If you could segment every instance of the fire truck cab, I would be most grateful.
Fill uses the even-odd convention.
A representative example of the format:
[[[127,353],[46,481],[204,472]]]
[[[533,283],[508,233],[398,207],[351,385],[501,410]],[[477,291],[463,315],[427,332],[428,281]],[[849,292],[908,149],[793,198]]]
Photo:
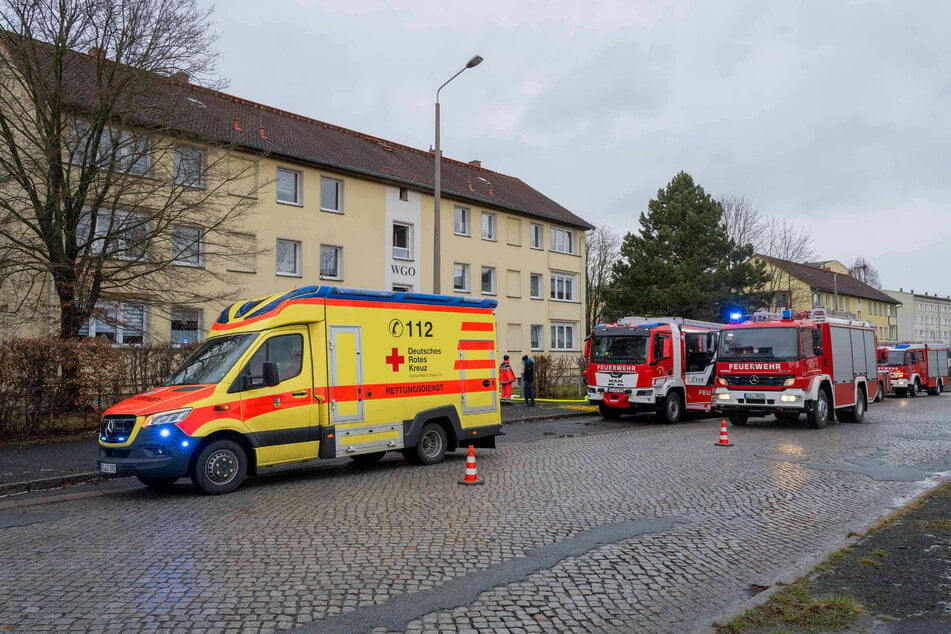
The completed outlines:
[[[899,396],[914,397],[924,390],[933,395],[940,395],[949,380],[949,347],[943,344],[904,343],[893,346],[879,347],[878,352],[879,370],[889,376],[889,392]]]
[[[835,414],[839,420],[859,423],[864,421],[868,402],[881,399],[877,370],[875,333],[870,324],[860,321],[827,317],[821,308],[794,315],[789,309],[781,315],[758,313],[722,328],[718,353],[715,408],[725,413],[733,425],[745,425],[749,417],[773,414],[781,421],[796,421],[803,412],[812,428],[824,428]]]
[[[597,325],[586,341],[585,356],[587,363],[585,373],[589,403],[598,405],[600,414],[607,419],[616,419],[623,415],[647,411],[654,412],[668,423],[678,422],[684,409],[708,412],[711,408],[716,353],[720,324],[668,317],[662,318],[626,317],[615,323]]]

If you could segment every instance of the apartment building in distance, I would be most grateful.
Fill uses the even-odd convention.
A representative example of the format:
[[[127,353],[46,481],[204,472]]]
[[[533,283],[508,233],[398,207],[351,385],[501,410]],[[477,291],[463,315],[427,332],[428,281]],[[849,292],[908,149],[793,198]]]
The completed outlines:
[[[188,78],[156,76],[150,97],[175,118],[162,132],[171,137],[175,152],[143,162],[143,179],[160,168],[185,179],[196,190],[207,186],[202,170],[227,148],[227,162],[241,171],[241,179],[221,190],[222,204],[241,197],[249,201],[249,211],[227,230],[235,250],[249,255],[226,262],[206,257],[208,246],[188,239],[200,230],[186,223],[170,226],[172,248],[183,245],[171,266],[186,267],[196,281],[222,300],[202,305],[116,290],[103,297],[96,316],[84,324],[81,335],[107,338],[123,345],[156,341],[189,342],[203,337],[224,306],[236,299],[268,295],[304,286],[324,284],[347,287],[431,293],[434,281],[434,152],[425,151],[189,83]],[[518,178],[482,167],[479,161],[466,162],[442,158],[439,255],[442,294],[497,299],[498,354],[578,353],[584,336],[585,231],[593,226]],[[0,336],[55,334],[56,298],[48,286],[36,289],[47,314],[28,320],[5,320]],[[93,54],[75,53],[70,82],[79,89],[95,79]]]
[[[902,304],[898,309],[898,324],[897,335],[894,340],[900,342],[951,343],[951,297],[940,297],[936,294],[921,293],[911,289],[907,292],[900,288],[896,290],[888,290],[884,292]]]

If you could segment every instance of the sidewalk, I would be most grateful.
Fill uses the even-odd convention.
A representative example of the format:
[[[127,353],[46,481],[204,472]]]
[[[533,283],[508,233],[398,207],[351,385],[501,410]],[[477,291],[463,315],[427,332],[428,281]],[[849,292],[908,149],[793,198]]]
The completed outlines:
[[[0,496],[59,487],[64,485],[97,479],[96,462],[98,454],[98,444],[95,434],[91,433],[88,439],[29,444],[19,443],[0,445]],[[520,402],[501,408],[503,424],[510,424],[596,413],[596,408],[579,403],[564,404],[539,402],[536,407],[528,407]]]

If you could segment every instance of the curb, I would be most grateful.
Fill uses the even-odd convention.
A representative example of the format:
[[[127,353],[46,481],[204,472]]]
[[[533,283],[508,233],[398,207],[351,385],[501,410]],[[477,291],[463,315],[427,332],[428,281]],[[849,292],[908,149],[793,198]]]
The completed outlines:
[[[597,414],[597,412],[587,412],[580,411],[576,412],[554,412],[550,414],[540,414],[533,416],[527,416],[509,421],[503,421],[503,425],[508,425],[547,420],[565,418],[571,418],[581,416],[588,416]]]
[[[83,472],[75,474],[4,484],[0,484],[0,495],[8,495],[60,487],[67,485],[75,484],[98,480],[100,477],[97,472]]]

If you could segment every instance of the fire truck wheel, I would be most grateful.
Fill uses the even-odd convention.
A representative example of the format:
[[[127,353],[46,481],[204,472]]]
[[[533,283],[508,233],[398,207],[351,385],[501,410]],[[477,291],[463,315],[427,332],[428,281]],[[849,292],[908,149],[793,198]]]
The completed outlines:
[[[732,425],[738,426],[742,426],[746,425],[749,417],[748,413],[738,412],[730,413],[729,412],[728,417]]]
[[[865,418],[866,408],[866,395],[860,388],[856,395],[856,402],[852,407],[841,410],[838,413],[839,418],[844,422],[857,423],[863,423]]]
[[[875,398],[874,398],[873,402],[878,403],[884,401],[884,391],[883,386],[879,383]]]
[[[613,420],[619,419],[622,413],[620,409],[606,406],[602,403],[599,403],[599,413],[603,418]]]
[[[910,383],[907,391],[907,395],[912,398],[917,396],[920,389],[917,381]]]
[[[349,457],[355,463],[361,465],[367,465],[374,464],[382,459],[386,452],[375,452],[372,453],[353,455]]]
[[[682,412],[682,401],[679,392],[672,390],[667,395],[664,401],[662,409],[657,412],[658,416],[663,418],[665,422],[672,424],[677,423],[680,419]]]
[[[931,395],[940,396],[943,390],[943,385],[941,381],[939,379],[936,386],[933,390],[929,390],[929,394]]]
[[[817,429],[825,428],[829,422],[830,414],[830,405],[828,393],[824,389],[820,389],[819,391],[812,411],[807,411],[807,421],[810,427]]]
[[[151,477],[138,475],[137,479],[148,487],[156,491],[164,491],[169,489],[179,478],[177,477]]]
[[[445,456],[447,448],[447,438],[446,433],[442,427],[436,423],[427,423],[422,430],[417,444],[414,448],[403,450],[404,457],[413,464],[424,465],[430,465],[440,462]]]
[[[210,443],[202,449],[195,462],[191,478],[196,487],[211,495],[228,493],[238,488],[245,477],[247,469],[247,460],[244,450],[236,443],[230,440],[222,439]]]

